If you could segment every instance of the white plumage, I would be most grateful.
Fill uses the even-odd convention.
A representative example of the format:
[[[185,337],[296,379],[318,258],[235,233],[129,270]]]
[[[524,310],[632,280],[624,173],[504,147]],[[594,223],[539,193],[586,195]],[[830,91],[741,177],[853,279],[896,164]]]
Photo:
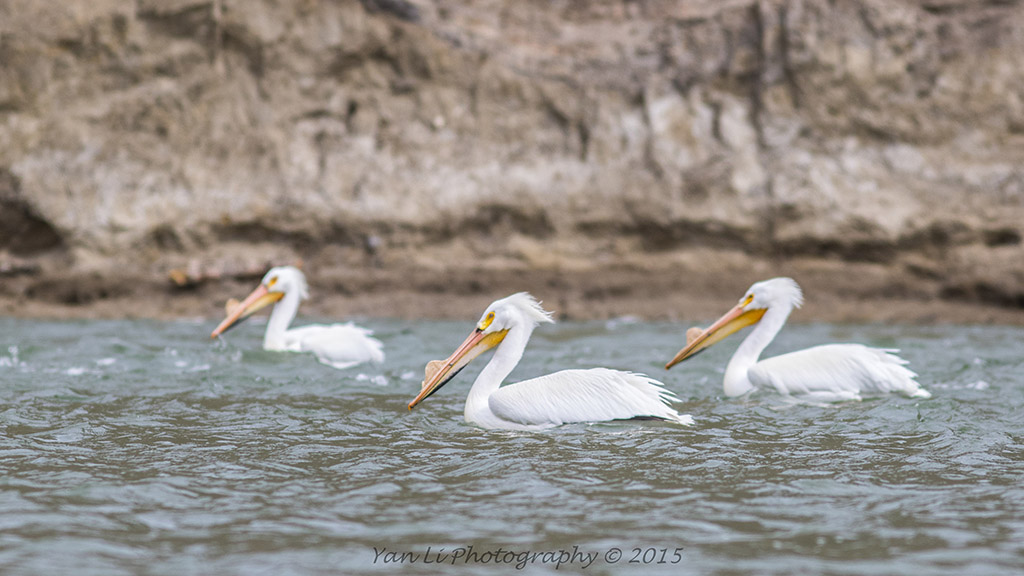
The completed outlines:
[[[873,348],[858,344],[834,344],[814,347],[762,360],[748,369],[748,377],[754,386],[762,389],[773,388],[782,394],[815,396],[822,401],[856,400],[866,396],[876,396],[896,392],[915,397],[930,397],[929,393],[921,388],[915,380],[916,374],[904,366],[908,363],[897,355],[898,350]]]
[[[290,266],[274,267],[266,273],[258,287],[242,302],[234,308],[210,336],[215,337],[266,305],[274,303],[274,307],[267,325],[263,346],[265,350],[313,353],[320,362],[338,369],[345,369],[364,362],[384,362],[383,344],[372,336],[372,331],[349,323],[328,325],[314,324],[292,329],[288,328],[296,316],[300,302],[308,297],[308,288],[305,277],[298,269]]]
[[[519,362],[534,328],[541,322],[553,322],[550,316],[528,293],[519,293],[491,304],[470,336],[436,372],[428,374],[420,394],[410,405],[410,409],[440,388],[474,358],[488,349],[497,347],[493,357],[475,381],[467,398],[464,415],[467,422],[487,428],[508,429],[536,429],[576,422],[591,422],[638,418],[656,418],[692,425],[692,417],[678,413],[668,405],[678,399],[659,382],[643,375],[602,368],[562,371],[501,387],[502,383]]]
[[[466,414],[467,420],[484,426],[491,416],[501,421],[525,425],[545,427],[575,422],[595,422],[647,417],[669,420],[684,424],[693,424],[692,417],[679,414],[668,405],[678,400],[674,394],[663,388],[661,383],[644,375],[602,368],[561,371],[501,387],[488,397],[489,412]]]
[[[373,331],[350,323],[328,325],[314,324],[285,331],[283,335],[284,346],[280,348],[268,347],[265,341],[264,349],[313,353],[319,362],[338,369],[345,369],[366,362],[382,363],[384,359],[382,342],[372,337]]]
[[[756,327],[741,344],[727,366],[724,381],[724,391],[727,396],[739,396],[757,388],[773,388],[781,394],[804,397],[818,401],[834,401],[853,400],[896,392],[911,397],[927,398],[932,396],[915,381],[916,374],[905,366],[907,362],[895,354],[898,350],[873,348],[857,344],[833,344],[814,347],[761,360],[760,355],[781,329],[792,310],[802,304],[802,293],[796,282],[788,278],[777,278],[753,284],[736,307],[694,338],[667,364],[666,369],[694,355],[742,328],[757,323]]]

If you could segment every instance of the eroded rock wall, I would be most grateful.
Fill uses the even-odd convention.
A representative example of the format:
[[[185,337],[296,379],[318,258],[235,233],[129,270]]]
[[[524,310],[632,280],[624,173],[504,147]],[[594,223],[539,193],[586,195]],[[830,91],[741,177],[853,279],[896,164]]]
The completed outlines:
[[[1009,0],[548,1],[278,0],[1,0],[0,22],[0,254],[39,262],[42,275],[71,271],[158,276],[197,260],[211,266],[302,258],[320,267],[590,269],[611,264],[708,274],[750,269],[768,275],[784,263],[852,283],[866,269],[887,289],[928,297],[971,298],[1024,307],[1024,2]]]

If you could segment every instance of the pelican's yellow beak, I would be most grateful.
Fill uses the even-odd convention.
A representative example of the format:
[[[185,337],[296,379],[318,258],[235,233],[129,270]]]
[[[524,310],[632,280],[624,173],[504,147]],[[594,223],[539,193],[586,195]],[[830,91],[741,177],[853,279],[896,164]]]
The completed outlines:
[[[410,410],[443,386],[475,358],[484,352],[497,346],[507,334],[509,330],[502,330],[486,333],[481,328],[477,328],[469,336],[456,350],[449,358],[441,362],[433,361],[427,365],[426,374],[420,394],[407,406]]]
[[[678,363],[691,357],[743,328],[751,325],[761,320],[767,309],[763,308],[748,310],[744,308],[752,302],[753,297],[749,296],[701,333],[690,338],[691,335],[688,330],[687,345],[670,361],[664,366],[668,370]]]
[[[217,327],[211,334],[211,338],[215,338],[228,330],[244,319],[263,308],[280,300],[285,294],[281,292],[270,292],[266,285],[260,284],[252,293],[241,302],[228,311],[226,318]]]

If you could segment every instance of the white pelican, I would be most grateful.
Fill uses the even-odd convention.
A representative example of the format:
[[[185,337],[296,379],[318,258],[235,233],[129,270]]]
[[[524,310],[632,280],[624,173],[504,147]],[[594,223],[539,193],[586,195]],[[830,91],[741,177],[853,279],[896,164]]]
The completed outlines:
[[[411,409],[443,386],[476,357],[487,350],[498,347],[493,356],[474,382],[467,398],[464,414],[467,422],[486,428],[525,430],[545,428],[566,423],[648,418],[669,420],[682,424],[693,424],[691,416],[679,414],[668,405],[678,399],[657,381],[642,375],[603,368],[567,370],[499,387],[519,362],[533,331],[540,322],[553,323],[551,317],[530,294],[522,292],[494,302],[488,307],[475,329],[447,360],[430,362],[420,394],[407,406]]]
[[[744,327],[760,322],[741,344],[726,367],[723,392],[730,397],[739,396],[757,388],[774,388],[781,394],[828,402],[859,399],[863,396],[875,396],[897,391],[909,397],[928,398],[932,395],[915,381],[916,374],[904,366],[907,362],[895,354],[898,350],[873,348],[857,344],[832,344],[813,347],[759,361],[760,355],[783,326],[792,310],[803,303],[801,288],[791,278],[775,278],[753,284],[737,305],[704,331],[688,332],[688,344],[666,365],[666,369],[698,353]]]
[[[266,328],[263,346],[265,350],[276,351],[312,352],[320,362],[338,369],[345,369],[367,361],[379,363],[384,360],[381,341],[371,337],[372,331],[354,325],[350,323],[326,325],[315,324],[289,330],[288,327],[296,315],[300,302],[308,297],[308,287],[305,277],[301,271],[292,266],[274,267],[266,273],[258,287],[243,301],[232,309],[227,316],[211,334],[211,338],[215,338],[255,312],[271,304],[275,304]]]

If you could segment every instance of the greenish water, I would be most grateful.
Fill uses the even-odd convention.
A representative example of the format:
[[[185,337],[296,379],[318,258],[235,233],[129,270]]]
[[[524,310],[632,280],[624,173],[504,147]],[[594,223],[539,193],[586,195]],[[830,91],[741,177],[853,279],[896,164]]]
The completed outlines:
[[[836,340],[899,348],[935,398],[921,401],[895,397],[831,406],[793,405],[768,392],[738,401],[721,398],[722,369],[737,339],[667,372],[660,367],[683,345],[685,325],[628,323],[564,323],[539,328],[513,380],[571,367],[605,366],[650,373],[677,393],[697,424],[690,428],[652,421],[571,426],[533,433],[484,431],[462,421],[462,404],[484,357],[410,414],[405,405],[416,395],[426,361],[447,356],[471,329],[471,323],[364,321],[383,340],[389,360],[380,368],[329,369],[307,356],[260,351],[261,326],[253,322],[231,333],[226,344],[207,340],[213,322],[44,322],[0,318],[0,574],[401,574],[453,571],[478,574],[540,573],[828,574],[1021,574],[1024,564],[1024,330],[994,327],[791,326],[784,331],[769,354]]]

